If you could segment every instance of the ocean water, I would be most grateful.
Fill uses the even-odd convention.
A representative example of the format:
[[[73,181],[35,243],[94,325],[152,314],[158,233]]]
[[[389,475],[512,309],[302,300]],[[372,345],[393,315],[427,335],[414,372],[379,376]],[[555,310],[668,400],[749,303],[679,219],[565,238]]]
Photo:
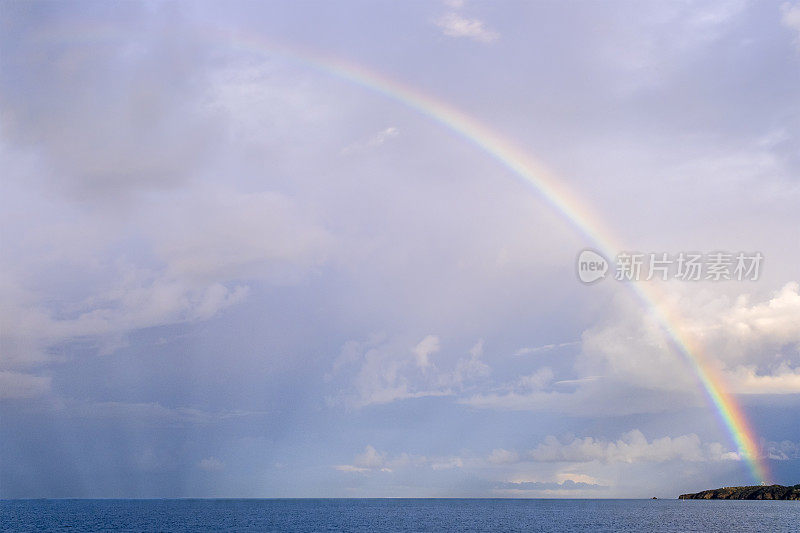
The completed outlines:
[[[186,499],[179,500],[0,500],[0,530],[5,531],[258,531],[341,532],[479,532],[502,531],[569,532],[573,531],[736,532],[741,531],[800,532],[800,501],[612,500],[406,499],[286,499],[268,500],[246,499]]]

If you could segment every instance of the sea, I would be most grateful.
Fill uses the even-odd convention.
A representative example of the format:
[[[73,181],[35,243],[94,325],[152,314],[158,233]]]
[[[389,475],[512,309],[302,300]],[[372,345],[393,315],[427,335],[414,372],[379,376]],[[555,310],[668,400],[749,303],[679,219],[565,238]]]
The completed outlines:
[[[0,500],[0,531],[61,531],[78,532],[111,531],[156,531],[349,532],[695,532],[800,532],[800,501],[650,500],[456,499],[185,499],[135,500],[37,499],[37,500]]]

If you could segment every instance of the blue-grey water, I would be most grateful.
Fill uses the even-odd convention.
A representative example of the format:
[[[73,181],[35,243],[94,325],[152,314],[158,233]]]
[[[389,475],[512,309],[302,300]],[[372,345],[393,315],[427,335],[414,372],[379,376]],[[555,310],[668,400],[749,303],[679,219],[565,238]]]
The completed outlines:
[[[288,499],[268,500],[248,499],[181,500],[0,500],[0,528],[4,531],[215,531],[382,532],[515,531],[560,532],[580,531],[729,532],[745,531],[792,532],[800,531],[800,501],[610,500],[553,500],[465,499]]]

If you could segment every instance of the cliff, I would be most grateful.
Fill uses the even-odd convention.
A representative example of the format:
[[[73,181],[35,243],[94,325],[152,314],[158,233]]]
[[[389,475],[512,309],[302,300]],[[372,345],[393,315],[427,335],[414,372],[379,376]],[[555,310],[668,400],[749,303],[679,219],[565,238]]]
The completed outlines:
[[[678,499],[711,499],[756,500],[800,500],[800,484],[788,487],[779,485],[757,486],[727,487],[680,495]]]

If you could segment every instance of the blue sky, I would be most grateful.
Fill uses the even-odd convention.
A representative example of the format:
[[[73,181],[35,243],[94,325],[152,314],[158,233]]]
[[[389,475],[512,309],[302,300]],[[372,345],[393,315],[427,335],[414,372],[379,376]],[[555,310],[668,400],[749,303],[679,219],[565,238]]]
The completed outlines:
[[[413,87],[480,120],[547,167],[594,211],[631,251],[761,251],[765,260],[758,281],[666,282],[662,288],[685,319],[682,333],[699,341],[745,410],[777,483],[800,483],[800,312],[798,214],[800,163],[800,4],[789,2],[449,2],[94,3],[0,3],[0,228],[0,497],[173,497],[402,496],[673,497],[681,492],[754,481],[688,365],[671,348],[647,309],[614,279],[583,286],[574,273],[577,252],[592,246],[551,204],[481,149],[399,101],[263,47],[242,46],[231,33],[339,58]]]

